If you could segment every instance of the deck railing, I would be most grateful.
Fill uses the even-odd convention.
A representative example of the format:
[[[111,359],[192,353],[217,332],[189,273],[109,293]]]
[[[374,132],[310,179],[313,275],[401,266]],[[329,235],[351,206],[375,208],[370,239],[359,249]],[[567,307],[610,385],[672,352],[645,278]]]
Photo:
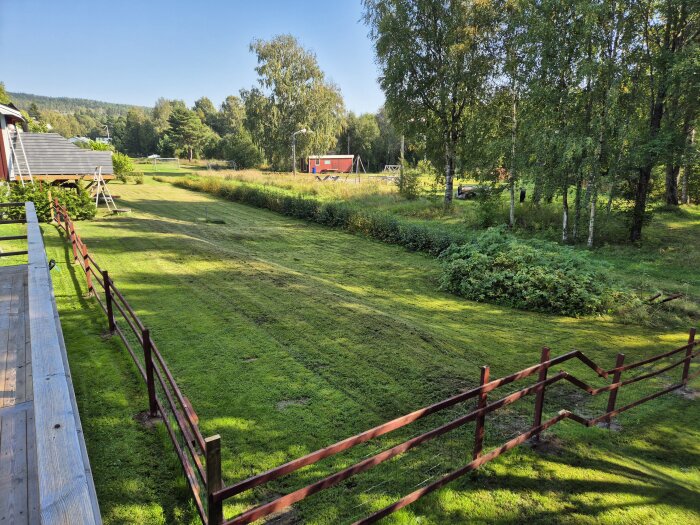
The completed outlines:
[[[552,359],[549,348],[543,347],[539,363],[502,378],[490,380],[489,366],[482,367],[479,386],[397,418],[267,471],[227,486],[222,485],[219,435],[204,439],[199,430],[197,417],[186,397],[180,391],[148,332],[106,272],[101,270],[78,235],[65,208],[54,201],[55,220],[70,238],[75,259],[85,271],[89,292],[94,294],[108,318],[110,330],[118,334],[131,354],[147,384],[151,414],[160,414],[165,422],[195,499],[203,523],[213,525],[236,525],[247,524],[270,515],[451,431],[474,421],[475,427],[472,461],[437,480],[403,497],[394,503],[358,521],[354,525],[376,522],[531,439],[537,440],[542,432],[565,420],[570,420],[589,427],[601,423],[610,425],[612,418],[641,404],[684,387],[700,374],[700,370],[691,373],[691,363],[700,353],[695,328],[690,330],[687,345],[629,364],[624,364],[625,354],[618,354],[614,368],[604,369],[577,349]],[[476,409],[470,412],[292,492],[275,498],[229,519],[224,518],[223,504],[229,498],[297,471],[302,468],[404,427],[428,416],[458,405],[472,399],[477,399]],[[489,452],[483,453],[486,416],[529,396],[534,396],[534,410],[531,427]],[[608,393],[606,412],[587,419],[568,410],[561,410],[555,417],[542,421],[547,389],[563,380],[593,396]],[[663,374],[682,366],[679,381],[620,407],[617,406],[617,394],[625,387]],[[594,387],[564,370],[550,376],[548,371],[555,366],[575,359],[610,384]],[[489,395],[499,388],[536,375],[535,383],[489,403]],[[142,345],[143,359],[138,357],[120,325],[123,320]],[[627,372],[671,358],[676,358],[665,366],[628,378]],[[173,420],[186,442],[184,447],[180,445],[173,430]],[[165,395],[165,405],[155,393],[157,386]],[[97,282],[103,297],[95,293],[93,280]],[[118,321],[114,314],[115,306],[121,317]]]

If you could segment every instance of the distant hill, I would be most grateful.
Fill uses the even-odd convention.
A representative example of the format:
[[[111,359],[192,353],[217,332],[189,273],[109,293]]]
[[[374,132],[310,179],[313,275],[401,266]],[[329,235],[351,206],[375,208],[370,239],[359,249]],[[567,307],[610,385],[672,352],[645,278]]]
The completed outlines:
[[[54,110],[59,112],[68,114],[80,109],[88,109],[107,114],[126,114],[130,108],[135,108],[149,109],[142,106],[106,102],[88,99],[64,97],[52,97],[25,93],[7,92],[14,104],[21,109],[26,110],[33,101],[40,109],[49,110]]]

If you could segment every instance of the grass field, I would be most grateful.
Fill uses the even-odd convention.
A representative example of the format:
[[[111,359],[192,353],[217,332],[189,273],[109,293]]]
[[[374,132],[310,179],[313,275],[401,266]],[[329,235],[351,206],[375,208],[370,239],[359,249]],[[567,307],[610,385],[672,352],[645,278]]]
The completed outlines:
[[[231,483],[478,383],[478,367],[488,363],[495,378],[537,362],[541,345],[551,346],[554,356],[577,347],[605,366],[612,366],[617,351],[633,360],[681,345],[687,336],[678,329],[653,330],[597,318],[571,319],[472,303],[435,290],[440,265],[434,258],[156,182],[147,177],[146,185],[113,185],[113,190],[132,214],[78,223],[79,233],[151,330],[177,380],[199,414],[204,435],[222,434],[224,479]],[[678,523],[700,521],[700,400],[670,394],[622,415],[620,432],[563,424],[550,434],[550,445],[541,452],[523,447],[397,514],[390,523]],[[49,256],[60,262],[53,276],[80,408],[105,523],[196,523],[181,473],[162,429],[143,427],[138,416],[148,405],[134,368],[116,341],[100,337],[106,323],[96,305],[82,297],[85,289],[82,276],[75,273],[65,243],[52,225],[43,227]],[[467,426],[298,505],[285,517],[313,524],[346,523],[469,461],[474,426]],[[639,258],[632,247],[601,249],[601,256],[620,262],[614,270],[631,281],[654,274],[674,285],[698,286],[696,265],[688,254],[698,251],[683,240],[698,233],[699,214],[694,210],[677,224],[678,236],[652,242]],[[279,493],[286,492],[444,420],[440,416],[420,424],[236,498],[226,510],[228,516]],[[487,422],[487,447],[495,445],[529,425],[533,405],[528,401]],[[599,411],[605,399],[588,400],[564,385],[552,391],[544,410],[551,416],[563,407],[589,414]],[[662,376],[656,386],[673,383],[678,370]],[[582,367],[567,367],[581,377],[596,382]],[[669,277],[664,264],[676,260],[675,276]],[[649,392],[642,387],[630,393],[631,398]],[[453,416],[471,409],[471,404],[450,412]],[[206,223],[205,218],[221,220],[224,224]],[[671,219],[662,228],[674,230]]]

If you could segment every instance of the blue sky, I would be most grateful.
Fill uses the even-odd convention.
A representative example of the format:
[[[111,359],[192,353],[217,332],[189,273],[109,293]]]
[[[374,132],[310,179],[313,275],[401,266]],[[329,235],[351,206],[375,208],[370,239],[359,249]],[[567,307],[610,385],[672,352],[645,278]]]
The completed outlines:
[[[281,32],[296,36],[303,46],[315,52],[322,70],[341,88],[348,109],[358,112],[375,112],[383,103],[384,97],[377,83],[378,73],[366,27],[360,20],[362,10],[360,0],[200,0],[117,0],[113,1],[57,0],[0,0],[0,78],[9,90],[52,96],[66,96],[151,106],[159,96],[185,100],[189,105],[201,96],[208,96],[217,105],[227,96],[256,83],[255,59],[247,47],[254,38],[267,39]]]

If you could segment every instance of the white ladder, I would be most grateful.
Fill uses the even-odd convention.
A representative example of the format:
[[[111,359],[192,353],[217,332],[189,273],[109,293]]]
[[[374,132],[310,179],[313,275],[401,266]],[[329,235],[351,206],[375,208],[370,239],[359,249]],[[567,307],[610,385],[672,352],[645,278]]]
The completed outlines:
[[[33,185],[34,183],[31,170],[21,138],[21,135],[19,131],[15,129],[14,136],[10,136],[9,144],[10,144],[12,168],[11,177],[14,176],[15,167],[16,169],[18,177],[23,187],[25,184],[25,180],[20,167],[18,154],[14,145],[14,141],[18,142],[23,156],[27,172],[29,182]]]
[[[109,211],[116,210],[116,206],[110,192],[102,175],[102,165],[95,168],[93,177],[93,181],[95,185],[95,202],[97,208],[98,206],[101,195]]]

